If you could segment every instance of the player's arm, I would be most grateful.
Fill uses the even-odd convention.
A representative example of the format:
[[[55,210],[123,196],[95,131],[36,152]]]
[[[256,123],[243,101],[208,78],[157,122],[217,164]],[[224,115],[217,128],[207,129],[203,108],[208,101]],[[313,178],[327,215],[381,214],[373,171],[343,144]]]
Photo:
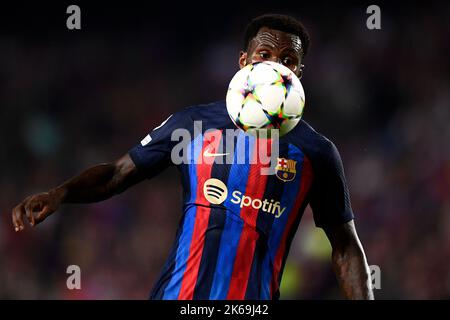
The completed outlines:
[[[325,231],[330,241],[332,248],[332,265],[340,286],[344,294],[347,299],[374,299],[373,292],[371,286],[370,273],[365,254],[361,243],[358,237],[353,220],[347,222],[328,229],[326,227]]]
[[[80,174],[68,180],[59,186],[46,192],[30,196],[25,199],[12,210],[12,220],[15,230],[19,231],[24,229],[24,217],[26,217],[32,227],[42,221],[47,217],[58,209],[61,204],[66,203],[89,203],[101,201],[109,198],[125,190],[129,187],[144,179],[137,169],[128,153],[114,162],[101,164],[91,167]]]
[[[324,229],[332,246],[332,263],[336,276],[346,298],[353,299],[373,299],[373,295],[369,281],[369,270],[364,252],[356,232],[353,220],[354,216],[351,206],[349,192],[344,172],[342,160],[336,146],[330,141],[325,140],[320,147],[320,152],[313,163],[314,175],[313,184],[310,196],[310,204],[313,210],[316,225]]]
[[[13,225],[16,231],[23,230],[24,226],[23,220],[25,216],[29,222],[33,226],[41,222],[47,217],[58,209],[62,203],[90,203],[105,200],[123,191],[142,180],[153,177],[172,164],[170,155],[174,143],[171,138],[172,132],[178,128],[187,127],[191,122],[190,117],[183,111],[173,115],[156,128],[126,154],[114,162],[97,165],[86,170],[79,175],[65,182],[61,185],[47,192],[28,197],[13,209],[12,216]]]

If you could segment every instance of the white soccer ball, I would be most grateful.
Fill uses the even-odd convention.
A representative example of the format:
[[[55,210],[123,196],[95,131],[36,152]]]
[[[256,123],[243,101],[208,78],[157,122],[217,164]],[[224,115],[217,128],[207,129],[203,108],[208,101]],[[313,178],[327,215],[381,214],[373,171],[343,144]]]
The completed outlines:
[[[266,61],[248,65],[237,72],[230,82],[226,98],[226,106],[231,119],[237,127],[251,134],[258,134],[261,130],[274,129],[279,129],[280,136],[284,135],[293,129],[301,119],[305,103],[305,96],[302,84],[296,75],[288,68],[280,64],[273,62]]]

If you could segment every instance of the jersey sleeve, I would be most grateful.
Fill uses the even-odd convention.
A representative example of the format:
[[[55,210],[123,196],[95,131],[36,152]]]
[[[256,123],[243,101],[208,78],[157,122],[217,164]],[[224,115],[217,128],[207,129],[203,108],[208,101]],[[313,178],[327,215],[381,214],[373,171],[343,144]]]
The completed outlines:
[[[171,160],[171,151],[176,141],[172,141],[172,132],[177,129],[188,128],[191,119],[185,110],[169,116],[162,124],[155,128],[139,143],[134,146],[128,153],[139,171],[147,178],[151,178],[173,164]]]
[[[336,225],[351,221],[354,217],[351,206],[348,187],[346,181],[342,161],[339,153],[336,147],[331,141],[327,140],[327,142],[313,167],[314,175],[309,202],[313,212],[314,219],[316,226],[326,229]]]

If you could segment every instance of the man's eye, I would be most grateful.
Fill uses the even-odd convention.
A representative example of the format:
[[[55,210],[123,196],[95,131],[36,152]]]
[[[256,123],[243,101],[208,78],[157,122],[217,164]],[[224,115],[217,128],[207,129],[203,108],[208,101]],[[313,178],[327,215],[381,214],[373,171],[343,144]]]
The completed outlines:
[[[290,65],[294,64],[293,63],[293,59],[292,59],[288,57],[287,57],[283,59],[283,64],[287,66]]]
[[[262,59],[268,59],[270,58],[270,54],[267,52],[260,52],[259,54]]]

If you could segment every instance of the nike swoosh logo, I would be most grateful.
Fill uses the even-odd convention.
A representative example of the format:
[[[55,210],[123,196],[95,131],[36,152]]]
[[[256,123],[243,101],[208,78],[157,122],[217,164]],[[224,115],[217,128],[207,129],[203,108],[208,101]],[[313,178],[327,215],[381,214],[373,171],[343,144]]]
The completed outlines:
[[[206,149],[203,154],[206,157],[211,157],[224,156],[230,154],[228,153],[211,153],[209,149]]]

